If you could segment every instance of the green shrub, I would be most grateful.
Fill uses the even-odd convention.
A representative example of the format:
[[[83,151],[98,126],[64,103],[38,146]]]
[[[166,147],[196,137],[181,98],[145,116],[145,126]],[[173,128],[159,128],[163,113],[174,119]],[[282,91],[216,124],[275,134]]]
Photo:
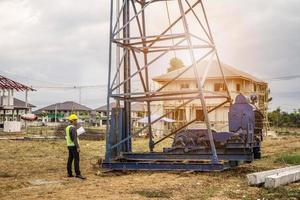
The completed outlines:
[[[294,152],[292,153],[288,153],[282,154],[274,161],[276,162],[288,164],[295,165],[299,165],[300,163],[300,153]]]

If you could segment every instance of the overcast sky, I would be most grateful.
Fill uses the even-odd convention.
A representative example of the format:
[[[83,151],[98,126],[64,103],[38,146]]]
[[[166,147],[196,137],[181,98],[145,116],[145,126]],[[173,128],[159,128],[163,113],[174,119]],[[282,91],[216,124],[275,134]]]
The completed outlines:
[[[24,83],[37,87],[38,91],[30,94],[30,101],[39,107],[68,100],[79,101],[79,91],[74,89],[62,90],[38,88],[43,86],[58,86],[106,84],[108,63],[108,32],[109,0],[1,0],[0,2],[0,74]],[[296,77],[286,80],[271,80],[275,77],[295,76],[300,75],[300,42],[299,38],[300,30],[300,2],[296,0],[221,0],[204,1],[207,8],[207,12],[215,40],[222,61],[263,79],[269,83],[273,98],[271,108],[281,107],[285,110],[290,111],[294,108],[300,108],[300,79]],[[93,108],[97,107],[105,103],[106,87],[98,88],[82,89],[82,103]],[[154,13],[152,17],[159,17],[160,13]]]

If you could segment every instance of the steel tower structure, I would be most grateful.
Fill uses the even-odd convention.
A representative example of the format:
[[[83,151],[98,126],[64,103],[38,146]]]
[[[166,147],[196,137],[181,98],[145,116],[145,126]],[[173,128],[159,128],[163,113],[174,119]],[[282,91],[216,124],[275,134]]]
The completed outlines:
[[[203,111],[204,119],[210,140],[211,156],[211,163],[216,165],[219,161],[214,142],[209,117],[209,113],[219,108],[228,103],[231,103],[231,99],[211,30],[202,0],[111,0],[110,25],[109,64],[107,105],[111,104],[112,100],[116,102],[117,108],[111,111],[109,105],[106,113],[111,113],[109,117],[111,123],[107,123],[106,144],[106,152],[105,161],[110,162],[121,152],[131,152],[132,138],[147,129],[149,137],[149,152],[153,152],[156,145],[177,132],[185,128],[196,121],[196,119],[187,122],[171,133],[155,142],[154,140],[151,126],[162,118],[196,100],[200,100]],[[168,57],[179,54],[183,57],[189,59],[189,65],[181,72],[169,81],[158,88],[154,89],[151,86],[151,74],[161,70],[161,65]],[[199,62],[213,57],[217,60],[220,72],[223,78],[226,93],[221,93],[205,91],[203,87],[205,80],[205,74],[199,74]],[[134,132],[131,126],[131,104],[134,102],[144,102],[147,106],[148,120],[148,124],[139,130]],[[165,88],[170,84],[185,74],[188,70],[193,70],[195,78],[197,81],[197,89],[192,91],[166,91]],[[157,119],[151,121],[151,103],[158,101],[175,101],[183,102],[172,111],[165,113]],[[206,105],[206,99],[219,98],[223,99],[222,103],[212,108],[208,109]],[[142,91],[136,91],[132,88],[138,84]],[[209,70],[210,65],[207,64],[204,71]]]

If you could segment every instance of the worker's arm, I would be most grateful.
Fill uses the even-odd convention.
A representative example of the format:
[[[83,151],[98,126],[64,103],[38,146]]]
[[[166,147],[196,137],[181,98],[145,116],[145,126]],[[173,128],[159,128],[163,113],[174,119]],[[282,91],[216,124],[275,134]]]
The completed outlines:
[[[74,143],[77,149],[79,149],[80,148],[78,143],[77,136],[78,138],[77,133],[75,126],[74,128],[73,126],[70,130],[71,134],[69,135],[71,135],[71,139]]]

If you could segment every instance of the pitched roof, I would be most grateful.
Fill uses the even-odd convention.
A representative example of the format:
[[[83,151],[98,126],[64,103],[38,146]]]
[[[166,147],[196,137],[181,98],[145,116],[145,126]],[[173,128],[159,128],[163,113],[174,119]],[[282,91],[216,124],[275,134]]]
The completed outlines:
[[[133,103],[131,106],[131,110],[134,111],[138,112],[139,111],[146,111],[146,104],[138,102],[137,103]]]
[[[104,105],[100,107],[95,109],[95,111],[100,112],[106,112],[107,110],[107,105]],[[116,103],[114,102],[113,102],[109,104],[109,110],[111,110],[111,109],[116,107]]]
[[[26,108],[26,102],[16,98],[14,98],[13,101],[13,107],[16,108]],[[31,108],[35,108],[36,106],[32,104],[28,103],[28,107]],[[0,98],[0,101],[2,101],[3,97],[2,95]]]
[[[33,112],[36,114],[38,114],[44,111],[56,111],[54,110],[61,111],[91,111],[92,109],[85,106],[72,101],[65,101],[67,102],[53,104],[48,106],[35,111]]]
[[[14,98],[14,107],[17,108],[26,108],[26,102],[16,98]],[[33,108],[37,107],[36,106],[32,104],[28,103],[28,107]]]
[[[23,91],[27,90],[30,91],[36,91],[32,88],[27,86],[12,80],[8,78],[4,77],[0,75],[0,89],[8,89],[12,90]]]
[[[226,78],[240,78],[248,80],[251,80],[257,83],[266,84],[266,82],[257,78],[257,77],[237,69],[229,65],[222,63],[221,63],[224,74]],[[210,65],[210,67],[207,73],[207,79],[219,79],[222,75],[217,61],[213,60]],[[183,68],[178,69],[159,76],[154,77],[153,80],[157,82],[163,82],[168,81],[175,77],[186,69],[187,69],[187,67],[183,67]],[[193,68],[190,68],[177,79],[175,80],[194,80],[195,78],[194,72]],[[200,77],[202,77],[205,72],[206,65],[207,65],[209,61],[208,60],[204,60],[200,62],[199,62],[197,66],[197,70]]]
[[[131,111],[142,111],[146,110],[144,108],[144,104],[142,103],[133,103],[131,106]],[[107,105],[104,105],[96,109],[95,110],[95,111],[100,112],[106,112],[107,110]],[[116,103],[115,102],[111,102],[113,103],[110,103],[109,110],[111,110],[111,108],[115,108],[116,107]],[[123,107],[122,104],[121,107]]]

